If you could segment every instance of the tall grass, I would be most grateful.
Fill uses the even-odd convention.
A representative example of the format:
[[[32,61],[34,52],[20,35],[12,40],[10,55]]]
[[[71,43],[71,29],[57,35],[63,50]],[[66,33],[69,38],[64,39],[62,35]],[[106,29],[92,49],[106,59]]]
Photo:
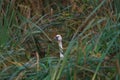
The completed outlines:
[[[7,79],[8,80],[119,80],[120,70],[120,63],[119,54],[120,34],[119,25],[120,27],[119,18],[120,18],[119,11],[119,5],[117,1],[118,0],[114,1],[114,3],[104,0],[99,4],[98,0],[93,1],[85,0],[79,2],[83,2],[82,7],[83,12],[79,15],[74,7],[79,5],[75,4],[62,7],[61,6],[62,5],[59,1],[59,5],[55,5],[60,8],[56,13],[52,14],[52,12],[47,13],[44,15],[39,15],[36,20],[36,15],[31,17],[32,16],[27,17],[14,7],[11,0],[3,9],[3,2],[5,1],[1,0],[0,8],[1,12],[0,16],[0,79],[3,80]],[[58,57],[59,51],[57,47],[57,43],[53,39],[56,34],[61,34],[63,37],[64,54],[65,56],[63,60]],[[39,52],[43,49],[47,52],[45,57],[41,58],[38,56],[44,55]],[[33,50],[38,52],[36,57],[32,57],[30,56]],[[52,1],[45,3],[49,6]],[[113,13],[109,13],[110,10],[113,10]],[[76,11],[76,13],[74,12],[72,11]]]

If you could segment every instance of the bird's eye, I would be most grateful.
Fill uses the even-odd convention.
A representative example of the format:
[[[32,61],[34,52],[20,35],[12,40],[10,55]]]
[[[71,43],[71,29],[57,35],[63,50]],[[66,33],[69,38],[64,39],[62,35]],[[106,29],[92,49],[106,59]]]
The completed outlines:
[[[58,42],[58,36],[57,36],[55,38]]]

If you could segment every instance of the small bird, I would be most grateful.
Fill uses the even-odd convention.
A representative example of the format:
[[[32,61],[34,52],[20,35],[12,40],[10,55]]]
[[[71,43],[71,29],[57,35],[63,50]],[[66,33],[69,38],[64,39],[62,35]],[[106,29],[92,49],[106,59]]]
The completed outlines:
[[[62,36],[58,34],[58,35],[55,36],[56,41],[57,40],[59,48],[60,57],[61,59],[64,58],[63,52],[62,41]]]

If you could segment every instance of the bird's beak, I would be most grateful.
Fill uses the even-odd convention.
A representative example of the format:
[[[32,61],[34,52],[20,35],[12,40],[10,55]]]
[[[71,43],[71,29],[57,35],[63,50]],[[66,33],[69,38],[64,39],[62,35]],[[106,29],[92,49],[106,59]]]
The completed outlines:
[[[54,39],[58,41],[58,37],[54,37]]]

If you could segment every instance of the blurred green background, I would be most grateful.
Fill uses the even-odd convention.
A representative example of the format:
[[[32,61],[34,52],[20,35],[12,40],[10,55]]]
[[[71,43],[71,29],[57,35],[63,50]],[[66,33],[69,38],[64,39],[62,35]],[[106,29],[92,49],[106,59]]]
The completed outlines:
[[[120,80],[120,7],[119,9],[120,1],[118,0],[0,0],[0,58],[0,80]],[[57,43],[54,39],[56,34],[62,35],[63,39],[63,49],[65,57],[62,61],[59,57],[59,48]]]

